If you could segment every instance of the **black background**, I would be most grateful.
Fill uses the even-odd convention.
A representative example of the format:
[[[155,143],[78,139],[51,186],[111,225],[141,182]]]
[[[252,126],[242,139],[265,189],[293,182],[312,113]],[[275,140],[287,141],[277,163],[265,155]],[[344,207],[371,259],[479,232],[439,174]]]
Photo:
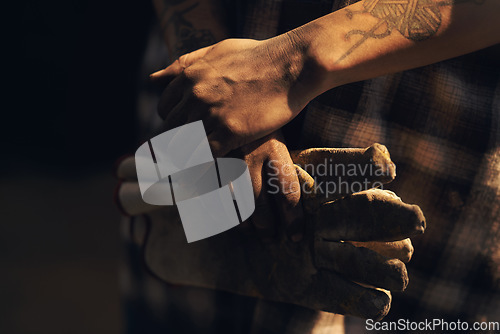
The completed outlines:
[[[135,143],[131,133],[134,129],[133,119],[135,104],[136,82],[138,78],[137,68],[140,62],[147,32],[154,17],[150,1],[91,1],[77,0],[39,1],[32,0],[23,3],[17,39],[19,55],[15,72],[15,86],[20,87],[15,97],[17,110],[9,110],[15,120],[8,128],[8,136],[16,157],[54,166],[82,167],[93,163],[81,156],[91,155],[94,162],[98,160],[112,160],[119,154],[127,151]],[[20,148],[25,152],[17,152]]]
[[[120,240],[120,216],[111,199],[116,180],[112,176],[112,164],[119,156],[133,151],[137,144],[135,113],[138,69],[150,26],[155,19],[150,1],[95,1],[73,0],[41,1],[29,0],[15,4],[18,8],[12,9],[2,5],[7,24],[3,46],[3,55],[10,59],[4,61],[4,93],[1,124],[2,154],[0,169],[0,207],[2,220],[0,224],[0,262],[2,266],[0,278],[0,333],[119,333],[123,327],[120,307],[119,272],[122,250]]]

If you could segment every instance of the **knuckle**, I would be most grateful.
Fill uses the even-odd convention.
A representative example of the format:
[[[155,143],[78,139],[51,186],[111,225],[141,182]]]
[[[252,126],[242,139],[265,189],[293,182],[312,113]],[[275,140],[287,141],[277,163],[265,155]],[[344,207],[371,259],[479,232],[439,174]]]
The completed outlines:
[[[220,120],[222,125],[224,129],[226,136],[230,138],[239,137],[242,133],[244,129],[241,124],[240,121],[234,118],[230,117],[226,117],[221,119]]]
[[[195,68],[197,67],[193,65],[185,68],[184,69],[182,73],[182,77],[186,80],[194,81],[197,77],[199,72],[200,71]]]
[[[188,67],[187,65],[187,61],[190,54],[188,53],[181,56],[177,59],[177,61],[182,70],[184,70]]]
[[[207,94],[207,90],[205,85],[201,84],[194,84],[192,88],[191,93],[194,98],[198,100],[206,100],[209,96],[209,94]]]

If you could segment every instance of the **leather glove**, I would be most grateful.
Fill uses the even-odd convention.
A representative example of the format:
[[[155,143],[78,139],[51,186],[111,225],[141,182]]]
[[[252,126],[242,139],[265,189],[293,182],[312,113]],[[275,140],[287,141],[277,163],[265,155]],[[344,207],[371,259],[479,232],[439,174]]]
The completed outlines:
[[[378,143],[366,149],[312,149],[291,153],[301,186],[302,200],[307,218],[303,239],[298,242],[291,242],[283,226],[279,225],[273,238],[260,238],[251,224],[244,223],[224,233],[192,243],[187,243],[176,208],[151,206],[142,202],[137,182],[133,181],[135,170],[133,158],[125,159],[116,170],[119,178],[128,180],[119,187],[117,194],[122,210],[131,215],[146,214],[149,220],[149,230],[144,247],[146,265],[160,278],[169,283],[219,289],[243,295],[299,305],[318,310],[367,318],[381,319],[389,312],[391,300],[390,291],[403,291],[409,283],[405,263],[410,260],[413,249],[408,238],[424,233],[425,219],[419,206],[406,204],[392,192],[373,188],[389,182],[395,177],[395,167],[386,148]]]

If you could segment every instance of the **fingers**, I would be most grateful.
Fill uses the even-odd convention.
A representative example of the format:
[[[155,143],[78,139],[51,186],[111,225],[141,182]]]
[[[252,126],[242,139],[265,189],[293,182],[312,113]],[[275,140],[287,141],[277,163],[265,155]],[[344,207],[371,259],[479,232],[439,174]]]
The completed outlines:
[[[300,187],[295,169],[290,157],[286,146],[279,135],[272,134],[241,148],[245,161],[249,167],[256,200],[256,209],[252,217],[252,221],[259,232],[267,231],[268,235],[276,233],[279,221],[283,224],[283,229],[293,241],[299,241],[303,234],[303,212],[300,200]]]
[[[316,196],[317,192],[315,180],[304,170],[299,166],[295,165],[296,174],[300,184],[301,190],[301,195],[302,205],[305,211],[309,213],[314,213],[327,199],[321,196]]]
[[[386,257],[391,258],[395,258],[401,260],[402,262],[407,263],[410,261],[414,251],[411,241],[409,238],[403,240],[391,242],[358,242],[350,241],[350,243],[357,247],[362,247],[370,249]]]
[[[130,156],[122,160],[121,161],[116,168],[116,176],[121,180],[115,189],[114,200],[121,213],[128,216],[134,216],[148,213],[163,208],[160,206],[156,206],[145,203],[141,195],[139,185],[137,181],[137,176],[134,156]]]
[[[165,85],[169,84],[173,79],[183,72],[185,68],[180,61],[181,57],[176,60],[166,68],[150,74],[150,78],[153,82],[158,84]]]
[[[327,270],[320,270],[313,278],[313,280],[306,294],[310,308],[335,313],[379,320],[383,318],[389,311],[392,299],[390,292],[380,289],[374,289],[362,286],[346,279],[335,273]]]
[[[118,179],[133,180],[137,180],[137,175],[135,163],[135,158],[134,156],[130,156],[125,158],[118,163],[118,165],[115,170],[115,174]]]
[[[276,235],[277,227],[277,222],[279,221],[279,217],[276,214],[276,210],[272,199],[269,195],[264,186],[264,188],[256,199],[255,204],[255,210],[251,217],[251,221],[258,235],[265,238],[269,237],[273,237]]]
[[[273,237],[276,233],[276,223],[278,219],[275,214],[275,210],[266,185],[263,181],[264,174],[263,167],[263,162],[246,163],[248,165],[255,197],[255,210],[251,217],[251,221],[258,235],[262,237]]]
[[[299,241],[303,238],[305,220],[302,205],[300,201],[301,193],[301,189],[297,173],[286,146],[281,140],[274,141],[273,149],[270,153],[269,159],[265,166],[265,170],[267,177],[267,182],[269,190],[273,196],[280,214],[281,221],[284,223],[285,229],[289,237],[294,241]]]
[[[312,172],[306,169],[311,175],[317,177],[322,176],[320,171],[332,171],[349,175],[354,173],[347,173],[347,171],[352,172],[359,172],[370,177],[372,181],[377,181],[387,183],[393,180],[396,175],[395,166],[391,159],[387,148],[383,145],[376,143],[366,148],[344,148],[340,149],[330,148],[315,148],[298,151],[291,151],[291,157],[296,165],[314,167],[322,164],[325,165],[322,169],[314,168]],[[347,170],[348,167],[359,168],[355,170]],[[362,167],[368,166],[367,169]]]
[[[395,167],[385,146],[378,144],[374,144],[366,149],[349,149],[315,148],[302,151],[297,151],[291,152],[292,160],[315,179],[315,187],[314,196],[309,196],[315,200],[310,203],[311,207],[346,196],[353,193],[380,186],[391,181],[395,178]]]
[[[188,93],[171,109],[169,110],[162,126],[161,127],[162,132],[171,130],[180,126],[201,120],[202,120],[206,133],[212,133],[215,120],[216,119],[212,117],[208,117],[204,119],[200,116],[200,109],[201,111],[200,103],[196,99],[192,98],[190,93]],[[227,143],[227,137],[226,140]]]
[[[161,118],[165,120],[169,130],[185,123],[186,119],[182,112],[185,108],[184,103],[181,102],[186,89],[185,81],[186,77],[183,74],[184,70],[198,60],[204,57],[209,50],[213,47],[209,46],[184,55],[167,67],[150,75],[152,81],[163,84],[168,85],[161,96],[158,106],[158,112]]]
[[[245,162],[249,166],[256,202],[256,209],[252,217],[255,226],[259,229],[268,229],[276,233],[279,221],[282,225],[281,230],[285,232],[292,241],[298,241],[302,239],[304,231],[304,215],[300,195],[300,183],[295,168],[283,139],[278,131],[244,146],[239,150],[243,155]],[[209,143],[211,138],[209,134]]]
[[[351,280],[383,288],[392,291],[402,291],[406,289],[409,280],[407,271],[404,263],[397,259],[391,259],[381,255],[367,248],[361,247],[356,247],[348,243],[340,242],[333,242],[321,240],[315,240],[315,257],[316,267],[319,268],[332,270]]]
[[[172,122],[181,115],[179,115],[180,110],[176,110],[178,111],[172,115],[173,110],[181,101],[183,97],[184,91],[184,81],[183,77],[178,76],[166,87],[161,96],[158,105],[158,113],[160,117],[168,123],[168,116]]]
[[[176,77],[184,71],[184,69],[188,67],[201,58],[203,58],[207,53],[213,46],[208,46],[182,56],[166,68],[151,74],[150,78],[153,82],[164,85],[168,84]]]
[[[394,241],[401,240],[424,233],[426,225],[425,218],[421,210],[418,206],[404,203],[390,193],[379,189],[370,189],[333,202],[326,203],[319,208],[315,216],[316,230],[317,235],[327,240],[340,241]]]

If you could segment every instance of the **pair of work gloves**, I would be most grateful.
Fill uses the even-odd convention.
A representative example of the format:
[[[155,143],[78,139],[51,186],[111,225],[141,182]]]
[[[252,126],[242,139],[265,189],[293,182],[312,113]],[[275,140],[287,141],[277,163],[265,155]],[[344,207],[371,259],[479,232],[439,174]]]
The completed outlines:
[[[290,303],[318,310],[379,320],[389,312],[391,301],[391,291],[404,291],[408,283],[408,276],[405,264],[411,259],[413,248],[409,238],[424,233],[425,219],[419,206],[406,204],[391,191],[377,189],[395,179],[395,167],[385,146],[376,143],[365,149],[352,148],[348,149],[318,148],[290,152],[300,185],[300,201],[305,217],[300,240],[294,240],[280,223],[276,223],[272,233],[262,234],[254,217],[262,217],[262,211],[272,215],[272,195],[267,203],[258,201],[254,215],[251,219],[225,232],[203,240],[187,243],[176,207],[154,206],[144,203],[139,190],[133,157],[123,160],[117,168],[117,175],[121,181],[117,191],[117,199],[122,210],[130,216],[145,215],[149,224],[144,246],[145,261],[150,270],[164,281],[172,284],[210,288],[281,302]]]

